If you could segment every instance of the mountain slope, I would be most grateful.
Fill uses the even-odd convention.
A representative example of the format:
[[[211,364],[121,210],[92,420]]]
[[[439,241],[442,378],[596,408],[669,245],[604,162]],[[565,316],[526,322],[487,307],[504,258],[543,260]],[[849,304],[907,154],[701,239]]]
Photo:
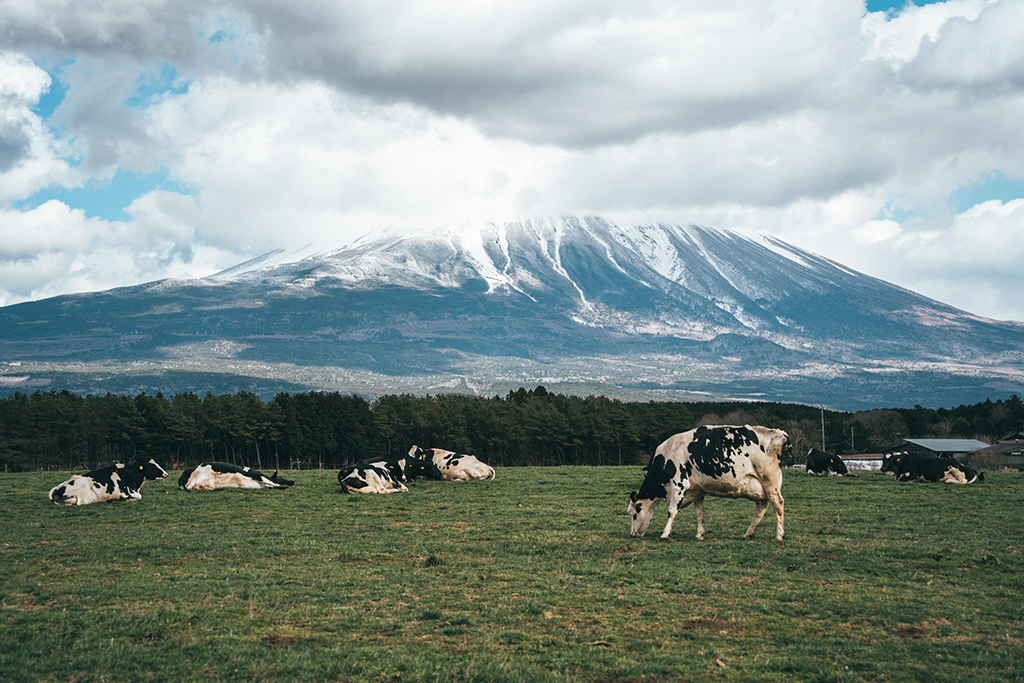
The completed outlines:
[[[629,397],[732,396],[822,402],[838,407],[971,401],[1024,390],[1024,324],[984,319],[854,271],[770,237],[755,238],[697,226],[619,226],[592,216],[451,227],[431,233],[369,237],[342,249],[274,252],[203,280],[165,281],[99,293],[70,296],[0,308],[0,363],[21,363],[0,368],[0,391],[66,385],[81,390],[222,390],[334,389],[371,394],[402,390],[503,392],[522,384],[544,383],[563,391],[606,393]]]

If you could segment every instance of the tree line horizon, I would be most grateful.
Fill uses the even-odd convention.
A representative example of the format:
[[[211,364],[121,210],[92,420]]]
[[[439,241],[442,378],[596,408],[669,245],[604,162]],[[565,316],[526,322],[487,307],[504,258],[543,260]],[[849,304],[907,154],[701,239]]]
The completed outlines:
[[[667,436],[706,424],[757,424],[787,430],[793,442],[793,462],[802,462],[811,446],[842,454],[879,452],[910,438],[976,438],[992,443],[1008,434],[1024,430],[1024,404],[1018,396],[951,408],[886,408],[852,412],[828,410],[800,404],[723,401],[677,402],[662,401],[630,402],[607,397],[555,394],[541,386],[510,391],[506,396],[483,397],[458,394],[425,395],[391,394],[372,400],[336,392],[279,393],[269,402],[250,392],[194,394],[82,395],[64,390],[16,394],[0,399],[0,465],[5,471],[91,469],[119,461],[153,458],[167,469],[179,469],[207,461],[221,461],[262,469],[336,468],[362,459],[404,455],[413,444],[473,454],[494,466],[559,465],[642,465]]]

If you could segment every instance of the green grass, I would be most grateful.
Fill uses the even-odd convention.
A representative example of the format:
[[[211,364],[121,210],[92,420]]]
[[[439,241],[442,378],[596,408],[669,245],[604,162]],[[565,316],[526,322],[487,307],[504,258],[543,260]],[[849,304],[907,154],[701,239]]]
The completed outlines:
[[[785,474],[786,541],[774,542],[774,514],[769,510],[753,541],[740,541],[754,508],[751,502],[709,498],[706,508],[707,541],[696,542],[693,510],[681,511],[672,540],[658,540],[666,515],[662,506],[644,539],[628,537],[627,496],[641,482],[640,468],[502,468],[493,482],[417,482],[408,495],[340,495],[333,471],[288,472],[298,485],[287,491],[181,492],[175,487],[176,475],[144,487],[142,501],[61,508],[48,503],[46,491],[67,476],[58,472],[0,475],[0,681],[267,680],[348,681],[1012,681],[1024,678],[1024,475],[995,473],[971,487],[897,483],[876,472],[849,479],[821,479],[790,471]]]

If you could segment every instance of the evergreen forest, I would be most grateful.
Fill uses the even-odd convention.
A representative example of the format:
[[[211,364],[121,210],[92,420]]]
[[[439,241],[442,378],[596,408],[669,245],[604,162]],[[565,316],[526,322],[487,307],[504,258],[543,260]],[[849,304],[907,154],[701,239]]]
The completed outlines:
[[[335,468],[360,459],[405,454],[413,444],[474,454],[495,466],[560,465],[636,465],[645,463],[658,444],[672,434],[705,424],[758,424],[787,430],[794,444],[793,457],[799,463],[812,445],[836,453],[872,453],[900,443],[903,438],[975,438],[993,443],[1010,433],[1024,431],[1024,405],[1018,396],[948,409],[894,408],[847,413],[794,404],[734,402],[627,402],[600,396],[581,397],[551,393],[541,386],[490,398],[455,394],[430,396],[388,395],[372,400],[336,393],[280,393],[268,402],[249,392],[222,395],[186,393],[127,396],[113,394],[84,396],[66,391],[19,393],[0,399],[0,467],[5,471],[49,469],[81,470],[152,457],[169,470],[214,460],[267,469]]]

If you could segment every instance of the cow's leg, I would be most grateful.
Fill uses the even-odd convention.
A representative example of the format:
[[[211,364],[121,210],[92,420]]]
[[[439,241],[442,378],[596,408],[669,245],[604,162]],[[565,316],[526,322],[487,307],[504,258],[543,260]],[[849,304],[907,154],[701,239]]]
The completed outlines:
[[[755,511],[754,516],[750,525],[746,531],[741,537],[748,540],[752,538],[756,528],[765,514],[768,506],[768,500],[760,499],[755,499]]]
[[[697,519],[697,525],[696,540],[704,540],[705,536],[704,519],[704,501],[702,497],[694,501],[694,505]]]
[[[678,491],[673,486],[673,490],[667,496],[669,517],[661,538],[665,539],[670,536],[675,518],[679,510],[682,509],[695,502],[702,499],[702,494],[697,494],[691,491],[687,491],[680,499]]]
[[[776,534],[775,539],[780,542],[784,536],[784,500],[780,490],[775,489],[768,491],[768,497],[776,516]]]

